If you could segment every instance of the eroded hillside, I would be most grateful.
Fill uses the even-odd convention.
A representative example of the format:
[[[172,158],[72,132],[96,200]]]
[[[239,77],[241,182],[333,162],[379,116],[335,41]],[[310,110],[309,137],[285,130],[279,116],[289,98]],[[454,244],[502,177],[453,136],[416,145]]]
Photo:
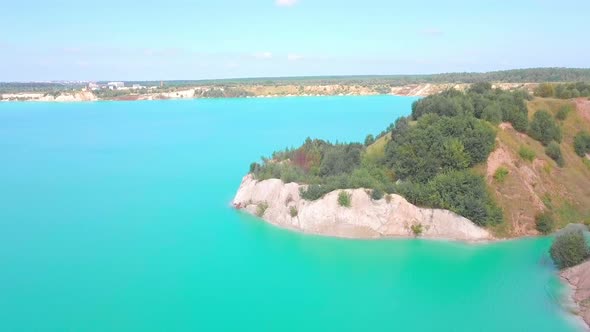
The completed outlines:
[[[535,229],[535,216],[543,212],[547,212],[553,215],[559,228],[569,223],[590,223],[590,160],[588,156],[582,158],[575,153],[573,145],[574,136],[582,130],[590,130],[590,100],[582,98],[573,101],[541,98],[536,98],[528,102],[529,118],[538,110],[545,110],[556,116],[560,109],[571,105],[571,110],[564,120],[557,120],[562,129],[563,138],[560,145],[565,165],[561,167],[545,153],[545,146],[525,134],[517,132],[509,123],[502,123],[498,128],[496,148],[489,157],[484,170],[487,182],[503,210],[506,222],[498,226],[495,230],[500,236],[512,236],[533,235],[538,233]],[[508,172],[504,178],[496,175],[499,168],[505,168]]]

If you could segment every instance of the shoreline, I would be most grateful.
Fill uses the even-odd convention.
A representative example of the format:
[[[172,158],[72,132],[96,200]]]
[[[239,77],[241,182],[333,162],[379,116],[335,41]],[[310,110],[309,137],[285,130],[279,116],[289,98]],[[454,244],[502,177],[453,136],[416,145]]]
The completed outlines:
[[[300,197],[298,190],[304,186],[296,183],[285,183],[278,179],[256,180],[249,174],[243,178],[239,188],[231,204],[234,208],[258,217],[266,222],[282,228],[303,233],[337,238],[360,239],[416,238],[475,243],[487,243],[499,240],[487,230],[478,226],[469,220],[448,210],[423,208],[413,205],[401,196],[392,194],[378,200],[372,199],[366,189],[347,189],[335,190],[314,201],[308,201]],[[344,190],[350,195],[351,205],[347,207],[340,206],[337,202],[338,194]]]
[[[73,103],[118,102],[139,102],[162,101],[177,101],[181,100],[184,101],[207,100],[225,100],[229,99],[233,100],[252,99],[277,99],[300,98],[313,98],[336,97],[409,97],[422,98],[426,96],[414,96],[391,94],[373,94],[369,95],[303,95],[283,96],[279,95],[273,96],[236,97],[207,97],[185,98],[174,98],[152,99],[137,99],[133,100],[119,99],[107,99],[85,100],[70,100],[66,101],[54,100],[0,100],[0,104],[3,103],[39,103],[62,104]]]
[[[233,95],[222,87],[214,86],[207,86],[172,88],[165,89],[167,90],[142,93],[127,93],[117,96],[102,98],[92,91],[85,89],[60,93],[56,95],[43,92],[25,92],[27,91],[0,94],[0,102],[76,102],[99,101],[131,101],[154,100],[184,100],[205,99],[242,98],[246,99],[255,98],[319,97],[336,96],[393,96],[426,97],[452,88],[461,91],[468,89],[472,85],[468,83],[422,83],[385,87],[377,85],[371,86],[349,85],[338,84],[297,86],[291,85],[277,86],[247,85],[235,87],[244,95]],[[495,83],[494,87],[504,90],[521,89],[523,88],[531,92],[537,83]],[[220,95],[212,97],[208,96],[204,93],[216,92]]]

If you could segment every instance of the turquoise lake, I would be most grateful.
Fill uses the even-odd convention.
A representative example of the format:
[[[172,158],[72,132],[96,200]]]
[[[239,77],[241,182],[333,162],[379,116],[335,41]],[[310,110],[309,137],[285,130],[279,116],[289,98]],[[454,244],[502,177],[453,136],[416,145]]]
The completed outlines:
[[[299,145],[308,136],[337,141],[363,140],[367,133],[377,134],[401,115],[409,114],[413,98],[383,96],[375,97],[342,97],[74,103],[0,103],[0,331],[487,331],[575,331],[578,323],[559,307],[564,287],[558,280],[548,257],[549,238],[534,238],[482,245],[420,240],[350,240],[304,235],[276,228],[228,206],[251,162],[277,149]]]

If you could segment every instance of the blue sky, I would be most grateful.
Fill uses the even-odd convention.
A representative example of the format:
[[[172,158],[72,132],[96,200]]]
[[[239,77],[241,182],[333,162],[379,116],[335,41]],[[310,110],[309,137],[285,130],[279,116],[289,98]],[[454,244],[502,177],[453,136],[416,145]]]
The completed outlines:
[[[0,14],[0,81],[59,80],[105,80],[198,79],[242,77],[373,74],[412,74],[466,71],[485,71],[529,67],[563,66],[568,67],[590,67],[589,20],[590,0],[522,0],[504,1],[450,0],[395,1],[375,0],[352,1],[334,0],[212,0],[148,1],[131,0],[115,2],[95,1],[4,1]]]

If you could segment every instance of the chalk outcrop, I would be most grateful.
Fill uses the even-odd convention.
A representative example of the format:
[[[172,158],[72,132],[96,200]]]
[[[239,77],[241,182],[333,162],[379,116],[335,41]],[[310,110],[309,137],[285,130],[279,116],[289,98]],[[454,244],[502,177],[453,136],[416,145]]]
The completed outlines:
[[[415,237],[415,229],[422,228],[420,236],[426,238],[458,240],[463,241],[484,241],[494,239],[490,233],[467,219],[447,210],[420,208],[410,203],[398,195],[390,195],[379,200],[371,200],[370,191],[363,189],[353,189],[345,190],[351,195],[351,207],[343,207],[338,204],[338,195],[341,190],[334,191],[315,201],[306,201],[300,197],[300,185],[296,183],[284,183],[278,179],[256,181],[251,174],[245,176],[233,201],[233,206],[259,216],[274,225],[307,233],[330,236],[356,238],[407,237]]]

